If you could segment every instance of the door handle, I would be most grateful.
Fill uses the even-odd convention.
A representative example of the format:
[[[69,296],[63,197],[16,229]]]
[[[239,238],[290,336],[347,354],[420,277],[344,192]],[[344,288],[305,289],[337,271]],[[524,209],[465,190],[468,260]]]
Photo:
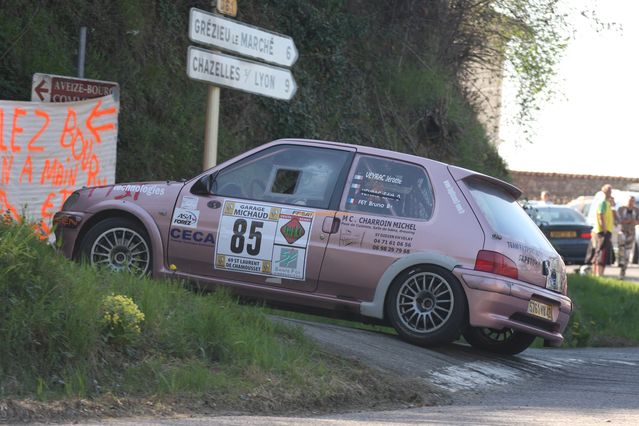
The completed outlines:
[[[341,223],[340,219],[333,217],[325,217],[322,226],[322,232],[325,233],[333,234],[337,232]]]

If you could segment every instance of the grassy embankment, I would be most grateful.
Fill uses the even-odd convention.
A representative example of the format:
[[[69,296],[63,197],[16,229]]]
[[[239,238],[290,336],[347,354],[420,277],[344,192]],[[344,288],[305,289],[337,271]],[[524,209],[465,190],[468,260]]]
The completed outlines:
[[[569,275],[569,294],[573,301],[574,311],[567,332],[567,345],[572,346],[639,346],[639,283],[608,278],[600,278],[589,276]]]
[[[163,404],[187,400],[188,409],[253,411],[257,412],[326,411],[408,401],[419,404],[428,399],[427,392],[372,373],[352,360],[342,360],[321,351],[297,329],[269,321],[262,308],[238,305],[227,293],[198,294],[183,288],[180,283],[136,278],[126,274],[116,274],[85,267],[64,259],[49,246],[37,240],[27,226],[9,226],[0,224],[0,400],[30,398],[38,400],[116,398],[119,404],[128,398],[159,401]],[[144,317],[136,331],[135,317],[127,315],[127,306],[114,320],[106,321],[103,302],[109,295],[125,295],[135,303]]]

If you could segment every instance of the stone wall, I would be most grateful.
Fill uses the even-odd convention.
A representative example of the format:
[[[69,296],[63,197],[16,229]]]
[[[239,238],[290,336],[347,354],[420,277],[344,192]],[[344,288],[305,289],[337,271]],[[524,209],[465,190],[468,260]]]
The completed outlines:
[[[513,180],[512,183],[524,192],[521,198],[526,198],[530,200],[538,200],[542,191],[549,191],[553,201],[558,204],[562,204],[567,202],[582,195],[594,195],[605,184],[611,184],[613,188],[622,190],[629,189],[637,190],[639,186],[639,178],[585,175],[553,173],[510,171]]]

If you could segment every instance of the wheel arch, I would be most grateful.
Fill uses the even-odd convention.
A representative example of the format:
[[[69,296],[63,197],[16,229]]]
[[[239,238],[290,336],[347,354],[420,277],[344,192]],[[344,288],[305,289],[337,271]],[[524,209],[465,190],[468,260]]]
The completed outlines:
[[[360,306],[360,311],[361,315],[380,319],[385,319],[385,303],[389,288],[397,276],[408,269],[421,265],[429,266],[436,266],[445,269],[452,274],[453,269],[459,264],[454,258],[438,252],[426,251],[422,251],[408,255],[399,259],[394,262],[387,268],[378,281],[373,300],[370,302],[362,302]],[[462,285],[461,287],[465,298],[466,295]]]
[[[121,204],[116,206],[106,206],[91,216],[83,225],[76,239],[73,252],[73,258],[77,259],[87,232],[95,225],[104,219],[113,218],[124,218],[132,220],[142,227],[146,231],[151,247],[154,272],[158,270],[164,265],[163,258],[162,241],[160,233],[156,223],[147,212],[138,206],[133,205],[124,207]]]

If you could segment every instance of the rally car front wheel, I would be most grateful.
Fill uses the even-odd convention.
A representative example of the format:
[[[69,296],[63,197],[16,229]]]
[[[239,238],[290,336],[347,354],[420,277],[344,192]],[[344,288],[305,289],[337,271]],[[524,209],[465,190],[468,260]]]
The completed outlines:
[[[115,271],[126,271],[138,276],[142,276],[150,272],[152,264],[151,247],[146,230],[139,224],[128,218],[107,218],[97,223],[88,231],[83,240],[80,251],[81,258],[94,266],[106,268]]]

